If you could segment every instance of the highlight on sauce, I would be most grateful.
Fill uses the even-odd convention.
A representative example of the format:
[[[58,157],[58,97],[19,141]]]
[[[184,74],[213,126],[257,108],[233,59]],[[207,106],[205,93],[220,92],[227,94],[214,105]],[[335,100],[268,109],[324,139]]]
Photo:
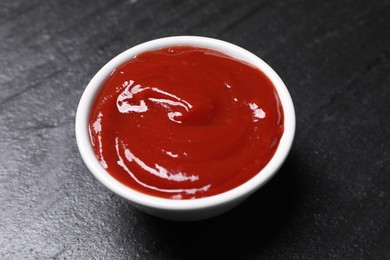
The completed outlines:
[[[102,166],[116,179],[125,185],[143,193],[163,198],[176,199],[193,199],[215,195],[232,189],[246,182],[260,172],[273,156],[277,148],[284,129],[283,110],[276,89],[266,75],[257,68],[219,52],[210,49],[188,46],[176,46],[142,53],[115,69],[102,86],[91,109],[89,124],[90,140],[97,158]]]

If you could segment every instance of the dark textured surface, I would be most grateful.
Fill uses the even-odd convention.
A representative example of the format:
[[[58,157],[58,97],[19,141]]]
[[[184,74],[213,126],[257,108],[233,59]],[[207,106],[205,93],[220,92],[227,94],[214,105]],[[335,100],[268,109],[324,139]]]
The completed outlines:
[[[124,1],[87,1],[1,0],[0,8],[0,259],[203,259],[210,254],[221,259],[390,259],[390,6],[389,1],[181,1],[128,0]],[[74,131],[74,120],[77,104],[85,86],[101,66],[118,53],[136,44],[158,37],[187,34],[215,37],[235,43],[255,53],[271,65],[284,80],[290,91],[296,107],[297,119],[296,141],[288,160],[275,178],[240,207],[220,217],[198,223],[178,223],[160,220],[139,212],[101,186],[87,170],[78,153]]]

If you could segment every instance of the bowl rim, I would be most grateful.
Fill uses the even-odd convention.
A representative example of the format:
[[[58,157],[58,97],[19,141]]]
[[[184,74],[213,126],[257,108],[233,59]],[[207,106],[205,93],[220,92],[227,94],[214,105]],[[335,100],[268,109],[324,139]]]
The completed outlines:
[[[261,59],[252,53],[234,44],[217,39],[199,36],[172,36],[148,41],[135,46],[123,52],[116,56],[103,66],[93,77],[84,90],[77,109],[75,127],[76,138],[79,151],[84,162],[92,174],[105,186],[110,190],[120,196],[139,206],[155,209],[179,211],[182,210],[195,210],[216,207],[245,198],[257,190],[273,177],[282,165],[287,157],[292,145],[295,133],[296,122],[294,106],[288,90],[283,81],[273,69]],[[284,131],[274,155],[264,168],[256,175],[244,183],[232,189],[222,193],[202,198],[187,200],[178,200],[162,198],[150,195],[134,190],[118,181],[107,172],[101,165],[95,155],[92,148],[89,137],[88,121],[90,113],[90,108],[95,100],[96,95],[105,79],[119,66],[136,55],[143,52],[171,46],[184,46],[182,45],[203,47],[216,50],[238,59],[249,63],[255,66],[265,73],[273,83],[276,89],[284,111]]]

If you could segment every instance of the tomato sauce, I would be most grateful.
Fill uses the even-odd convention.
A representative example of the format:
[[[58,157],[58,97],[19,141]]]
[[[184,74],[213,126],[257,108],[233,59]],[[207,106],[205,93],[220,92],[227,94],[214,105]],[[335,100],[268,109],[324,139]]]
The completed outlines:
[[[216,51],[204,48],[185,46],[177,46],[142,53],[116,68],[102,86],[92,107],[89,122],[90,140],[97,158],[103,167],[118,181],[140,192],[159,197],[174,199],[188,199],[212,196],[232,189],[244,183],[259,173],[274,155],[284,130],[283,110],[276,90],[269,78],[261,71],[253,66]]]

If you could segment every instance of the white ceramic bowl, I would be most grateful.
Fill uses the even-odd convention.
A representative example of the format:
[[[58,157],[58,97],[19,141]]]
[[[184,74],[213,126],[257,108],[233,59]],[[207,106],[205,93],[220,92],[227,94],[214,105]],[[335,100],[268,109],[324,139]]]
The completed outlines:
[[[215,39],[195,36],[177,36],[158,39],[143,43],[127,50],[115,57],[99,70],[87,86],[81,98],[77,111],[75,128],[78,147],[84,162],[95,177],[109,189],[130,202],[139,209],[154,216],[172,220],[185,221],[201,220],[222,214],[236,206],[270,180],[279,169],[287,157],[293,142],[295,131],[295,111],[290,95],[284,83],[271,67],[255,55],[242,48],[227,42]],[[124,185],[111,176],[99,163],[94,153],[90,142],[88,130],[88,121],[91,107],[102,84],[115,68],[142,52],[178,45],[184,45],[204,47],[216,50],[249,63],[257,67],[271,79],[277,91],[284,110],[284,131],[278,147],[272,159],[257,175],[243,184],[229,191],[216,195],[204,198],[189,200],[175,200],[156,197],[141,193]]]

